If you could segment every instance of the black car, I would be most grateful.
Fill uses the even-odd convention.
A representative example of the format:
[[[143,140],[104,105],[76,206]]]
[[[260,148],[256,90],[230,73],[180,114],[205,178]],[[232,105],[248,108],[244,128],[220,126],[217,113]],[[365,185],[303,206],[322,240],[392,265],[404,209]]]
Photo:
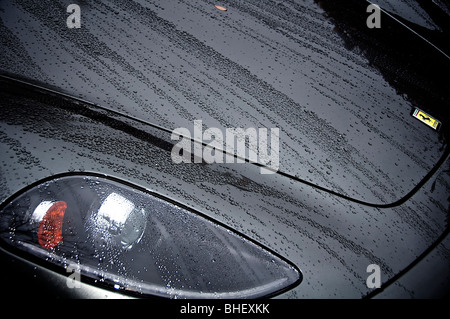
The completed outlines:
[[[202,0],[122,1],[9,0],[0,2],[0,197],[0,247],[1,279],[13,296],[25,291],[33,296],[86,298],[155,297],[184,298],[438,298],[448,296],[450,278],[449,203],[450,198],[449,155],[449,5],[447,1],[374,1],[226,0],[215,2]]]

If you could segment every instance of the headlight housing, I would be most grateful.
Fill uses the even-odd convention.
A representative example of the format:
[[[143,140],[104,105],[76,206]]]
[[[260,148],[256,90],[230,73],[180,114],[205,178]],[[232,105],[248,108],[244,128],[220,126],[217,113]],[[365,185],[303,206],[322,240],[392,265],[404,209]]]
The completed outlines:
[[[115,179],[86,174],[82,176],[75,175],[61,176],[45,181],[23,191],[0,208],[0,236],[3,247],[34,256],[45,262],[64,268],[75,264],[83,276],[116,289],[146,295],[179,298],[250,298],[270,296],[298,284],[302,277],[301,272],[293,265],[281,257],[222,225],[200,214],[156,194]]]

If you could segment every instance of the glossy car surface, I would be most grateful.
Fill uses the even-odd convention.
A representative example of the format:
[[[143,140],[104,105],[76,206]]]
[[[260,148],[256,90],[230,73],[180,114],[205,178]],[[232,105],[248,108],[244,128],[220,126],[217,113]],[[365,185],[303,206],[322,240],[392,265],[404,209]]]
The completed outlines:
[[[66,27],[68,1],[1,1],[0,6],[1,51],[0,148],[2,153],[0,171],[0,199],[3,208],[20,191],[34,183],[65,174],[97,174],[114,178],[153,192],[200,213],[282,256],[302,272],[302,282],[277,295],[284,298],[440,297],[448,293],[450,257],[449,250],[449,192],[448,127],[450,99],[448,84],[449,65],[448,36],[449,15],[444,2],[434,6],[421,1],[398,5],[382,0],[381,29],[369,29],[366,24],[368,3],[364,1],[190,1],[105,1],[81,2],[81,28]],[[170,133],[178,127],[193,129],[194,120],[202,120],[204,128],[280,128],[280,163],[276,174],[261,174],[259,165],[248,163],[174,163],[170,154],[174,144]],[[45,269],[39,262],[2,245],[1,258],[5,272],[20,274],[3,278],[18,290],[44,290],[57,296],[84,297],[123,296],[87,282],[79,289],[67,289],[65,272]],[[442,122],[441,130],[434,130],[410,115],[417,107]],[[367,287],[367,266],[376,264],[381,270],[382,290]],[[227,11],[218,10],[215,5],[222,5]]]

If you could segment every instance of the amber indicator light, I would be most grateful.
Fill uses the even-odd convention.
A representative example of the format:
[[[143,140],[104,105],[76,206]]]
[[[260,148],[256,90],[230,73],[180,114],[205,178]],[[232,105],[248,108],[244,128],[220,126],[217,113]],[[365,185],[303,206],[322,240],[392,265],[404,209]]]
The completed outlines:
[[[54,248],[57,245],[63,240],[62,232],[63,220],[67,204],[62,201],[58,201],[51,206],[47,211],[40,223],[38,231],[38,240],[40,245],[45,248],[48,249]]]

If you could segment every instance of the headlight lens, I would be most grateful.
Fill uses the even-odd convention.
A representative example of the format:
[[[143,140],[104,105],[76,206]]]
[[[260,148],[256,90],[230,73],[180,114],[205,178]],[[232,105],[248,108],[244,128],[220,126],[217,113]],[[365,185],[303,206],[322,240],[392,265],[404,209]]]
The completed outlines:
[[[301,273],[294,265],[250,240],[199,214],[152,193],[109,178],[94,176],[63,176],[40,184],[18,195],[0,210],[0,237],[6,245],[64,268],[76,263],[82,275],[97,282],[136,293],[179,298],[245,298],[262,297],[274,294],[301,282]]]
[[[118,193],[111,192],[101,204],[99,208],[90,209],[90,215],[87,222],[87,228],[88,232],[92,237],[94,243],[97,248],[105,246],[120,248],[125,250],[130,248],[139,242],[144,232],[147,223],[146,216],[146,210],[142,207],[138,207],[132,202]]]

